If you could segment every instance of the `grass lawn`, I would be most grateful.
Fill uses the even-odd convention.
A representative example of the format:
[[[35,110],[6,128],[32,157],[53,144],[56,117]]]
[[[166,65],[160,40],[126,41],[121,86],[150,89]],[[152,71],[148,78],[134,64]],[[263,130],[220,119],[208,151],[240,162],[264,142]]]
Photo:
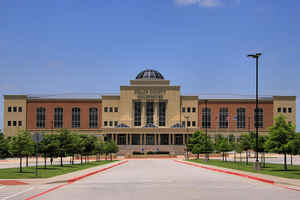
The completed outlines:
[[[19,172],[19,168],[12,168],[0,169],[0,179],[18,179],[39,178],[48,178],[64,174],[70,173],[76,171],[85,169],[113,162],[115,161],[111,161],[107,160],[108,161],[99,161],[95,162],[95,161],[80,165],[81,164],[75,164],[73,165],[67,164],[62,167],[59,165],[48,166],[45,170],[43,166],[39,166],[38,169],[38,176],[35,176],[35,167],[24,167],[22,173]]]
[[[288,171],[284,171],[283,168],[283,164],[272,164],[266,163],[266,167],[265,168],[261,168],[261,170],[259,171],[254,170],[254,163],[249,163],[247,166],[243,161],[242,163],[238,162],[234,162],[230,161],[224,162],[220,160],[214,160],[212,159],[207,162],[204,160],[201,159],[197,160],[188,160],[192,162],[204,164],[216,166],[220,167],[233,169],[250,172],[264,174],[281,177],[286,178],[296,179],[300,179],[300,166],[292,166],[288,165]]]

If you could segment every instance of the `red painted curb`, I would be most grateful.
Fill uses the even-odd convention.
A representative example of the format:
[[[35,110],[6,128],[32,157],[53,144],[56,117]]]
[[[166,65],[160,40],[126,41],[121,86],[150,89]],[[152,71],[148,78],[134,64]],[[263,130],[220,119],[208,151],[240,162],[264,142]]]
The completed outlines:
[[[245,174],[234,172],[226,170],[218,169],[204,166],[199,164],[183,162],[184,161],[173,160],[176,162],[189,165],[201,168],[206,169],[213,171],[229,174],[238,176],[254,180],[270,184],[275,184],[275,182],[271,180],[265,179],[258,177],[252,176]]]
[[[41,193],[39,193],[35,195],[25,199],[26,200],[31,200],[35,198],[39,197],[48,193],[55,190],[67,185],[74,183],[74,182],[84,178],[95,174],[109,169],[126,163],[128,162],[126,159],[125,161],[118,163],[102,169],[94,171],[84,175],[73,178],[68,180],[67,183],[62,184],[55,187],[49,189]]]
[[[0,185],[26,185],[29,184],[24,182],[13,180],[0,180]]]

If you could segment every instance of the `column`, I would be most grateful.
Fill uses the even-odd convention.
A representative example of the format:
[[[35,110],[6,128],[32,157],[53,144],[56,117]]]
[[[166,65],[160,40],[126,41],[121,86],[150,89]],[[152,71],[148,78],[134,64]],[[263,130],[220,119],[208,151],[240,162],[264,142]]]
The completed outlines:
[[[129,145],[132,145],[132,134],[129,134]]]
[[[142,127],[146,125],[146,103],[145,102],[141,102],[141,125]]]
[[[142,134],[139,134],[140,139],[139,144],[142,145]]]
[[[128,145],[128,134],[125,134],[125,145]]]
[[[153,104],[154,108],[154,111],[153,116],[154,114],[153,118],[154,124],[157,126],[159,126],[158,109],[158,102],[154,102]]]
[[[154,145],[157,145],[157,134],[154,133]]]
[[[171,134],[168,134],[168,145],[171,145]]]
[[[115,142],[117,145],[118,143],[118,134],[115,134],[116,141]]]
[[[158,145],[160,145],[160,134],[158,134]]]
[[[183,134],[183,143],[185,146],[186,142],[186,136],[185,138],[186,134]]]

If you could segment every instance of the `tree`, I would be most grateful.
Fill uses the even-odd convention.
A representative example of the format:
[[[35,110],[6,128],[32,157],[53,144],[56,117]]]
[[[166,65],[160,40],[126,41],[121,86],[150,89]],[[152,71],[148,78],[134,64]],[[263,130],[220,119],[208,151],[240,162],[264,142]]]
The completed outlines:
[[[240,162],[242,162],[242,156],[241,155],[243,151],[243,148],[240,141],[238,143],[237,141],[234,147],[235,151],[240,154]]]
[[[106,156],[109,154],[110,154],[110,160],[112,160],[112,155],[113,153],[117,153],[119,151],[119,147],[116,145],[114,141],[107,141],[109,142],[105,142],[104,149]]]
[[[85,136],[87,137],[82,137],[84,138],[83,142],[84,148],[84,153],[85,155],[88,159],[89,162],[89,156],[95,149],[95,141],[98,139],[94,136]]]
[[[96,157],[96,161],[101,160],[100,156],[101,156],[102,153],[104,153],[104,141],[103,143],[102,139],[97,139],[95,142],[95,149]]]
[[[70,149],[72,146],[72,137],[71,132],[66,129],[61,129],[59,130],[58,131],[57,139],[58,141],[58,145],[57,152],[61,162],[61,166],[63,166],[63,157],[65,157],[70,150]]]
[[[295,133],[295,135],[293,139],[291,140],[289,140],[288,145],[289,152],[291,156],[290,163],[291,161],[291,165],[293,165],[293,159],[292,155],[299,155],[300,153],[300,133]]]
[[[213,145],[211,139],[202,132],[198,131],[194,132],[196,133],[191,134],[193,135],[188,139],[187,149],[188,151],[194,153],[192,154],[197,154],[197,159],[199,159],[200,152],[201,153],[210,153],[214,150]]]
[[[57,140],[57,135],[51,134],[43,134],[43,139],[39,145],[39,149],[40,153],[42,153],[44,157],[44,168],[46,168],[46,163],[47,157],[48,157],[52,158],[50,160],[52,166],[52,161],[58,149],[59,143],[58,138]]]
[[[216,142],[216,149],[218,152],[222,152],[222,154],[223,162],[224,160],[227,161],[227,159],[225,155],[225,153],[231,151],[232,149],[231,145],[229,143],[228,138],[223,137],[225,136],[220,135],[218,137],[217,135]]]
[[[241,134],[240,141],[241,149],[244,151],[246,151],[246,165],[248,165],[248,152],[251,148],[251,138],[249,134],[243,134],[242,136]]]
[[[19,157],[20,161],[19,172],[22,173],[22,157],[28,154],[28,152],[31,152],[33,148],[34,144],[32,138],[31,133],[27,131],[19,131],[17,135],[12,137],[9,144],[9,148],[12,154]]]
[[[10,156],[9,147],[9,140],[4,137],[3,133],[0,132],[0,158],[6,158]]]
[[[286,156],[290,149],[289,145],[289,141],[293,140],[295,136],[295,128],[292,124],[288,124],[286,121],[285,117],[283,115],[279,115],[279,116],[275,118],[275,124],[269,128],[269,136],[267,141],[266,142],[266,147],[269,151],[282,154],[284,155],[284,169],[286,172],[287,168]]]

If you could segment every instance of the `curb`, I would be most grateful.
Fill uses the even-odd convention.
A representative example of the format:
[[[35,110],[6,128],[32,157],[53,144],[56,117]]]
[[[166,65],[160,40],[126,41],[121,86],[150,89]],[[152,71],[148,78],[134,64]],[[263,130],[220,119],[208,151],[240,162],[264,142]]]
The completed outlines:
[[[25,199],[26,200],[31,200],[46,194],[52,191],[56,190],[65,186],[73,183],[84,178],[101,172],[117,166],[124,164],[128,162],[127,160],[123,161],[118,163],[105,168],[103,168],[99,170],[94,171],[84,175],[73,178],[68,180],[67,183],[62,184],[55,187],[49,189],[45,191],[34,195]]]
[[[24,182],[13,180],[0,180],[0,185],[27,185],[29,184]]]
[[[272,180],[262,178],[248,175],[246,174],[239,173],[226,170],[219,169],[215,168],[208,167],[198,164],[190,163],[182,161],[175,160],[175,162],[176,162],[189,165],[201,168],[206,169],[213,171],[229,174],[238,176],[254,180],[270,184],[274,184],[276,183]]]

